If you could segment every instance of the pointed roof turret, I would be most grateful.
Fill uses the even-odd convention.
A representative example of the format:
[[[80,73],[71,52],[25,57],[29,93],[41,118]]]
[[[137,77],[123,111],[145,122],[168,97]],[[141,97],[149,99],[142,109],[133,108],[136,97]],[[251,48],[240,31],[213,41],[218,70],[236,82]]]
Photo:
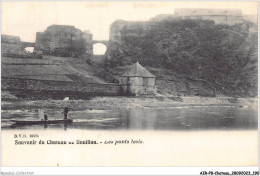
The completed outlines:
[[[124,77],[144,77],[152,78],[156,77],[149,72],[143,67],[138,63],[138,60],[136,63],[132,65],[130,69],[125,73],[121,76]]]

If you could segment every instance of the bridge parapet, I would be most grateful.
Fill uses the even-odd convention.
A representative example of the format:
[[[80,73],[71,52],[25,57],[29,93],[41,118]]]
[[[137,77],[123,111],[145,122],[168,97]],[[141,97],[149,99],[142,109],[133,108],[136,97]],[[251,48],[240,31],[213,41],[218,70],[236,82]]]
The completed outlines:
[[[31,42],[22,42],[21,40],[20,45],[23,47],[21,48],[31,47],[35,47],[35,43]]]
[[[106,45],[107,48],[109,44],[109,41],[107,40],[93,40],[92,43],[92,45],[99,43]]]

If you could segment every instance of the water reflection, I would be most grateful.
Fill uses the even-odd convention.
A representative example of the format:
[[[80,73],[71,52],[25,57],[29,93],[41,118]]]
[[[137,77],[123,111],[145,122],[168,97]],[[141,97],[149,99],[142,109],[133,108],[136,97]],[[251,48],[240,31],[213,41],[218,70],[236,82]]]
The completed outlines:
[[[62,128],[60,129],[64,129],[66,132],[68,125],[68,123],[62,123],[61,125],[56,125],[55,127],[61,126],[60,127]],[[46,130],[49,128],[50,128],[51,124],[43,124],[43,129]],[[17,125],[13,125],[16,126],[17,128]]]
[[[223,129],[231,130],[234,129],[257,129],[257,108],[220,107],[187,107],[185,108],[157,109],[139,109],[117,110],[106,111],[100,110],[72,111],[69,112],[69,117],[73,119],[73,123],[69,124],[66,123],[42,125],[25,125],[19,126],[11,123],[10,119],[38,120],[42,119],[44,110],[28,110],[24,111],[18,110],[13,111],[3,110],[2,113],[2,129],[42,129],[46,130],[51,129],[59,129],[63,130],[76,129],[96,129],[123,130],[121,129],[134,130],[200,130]],[[61,111],[46,110],[50,120],[63,118]]]
[[[156,129],[156,122],[157,114],[156,110],[149,110],[149,111],[142,109],[132,109],[128,111],[127,122],[127,128],[130,129]]]

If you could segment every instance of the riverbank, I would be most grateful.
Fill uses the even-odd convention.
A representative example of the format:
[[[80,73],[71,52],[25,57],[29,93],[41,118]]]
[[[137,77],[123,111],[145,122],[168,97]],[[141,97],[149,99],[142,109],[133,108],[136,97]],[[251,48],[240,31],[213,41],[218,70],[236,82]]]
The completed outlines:
[[[174,107],[197,106],[227,106],[248,107],[257,106],[257,98],[243,98],[221,97],[177,97],[179,98],[171,97],[95,97],[90,100],[70,100],[66,101],[60,100],[42,100],[30,101],[24,100],[6,101],[2,101],[2,110],[11,110],[20,109],[18,110],[27,109],[62,109],[67,106],[73,110],[84,110],[89,109],[104,110],[117,109],[140,108],[167,108]]]

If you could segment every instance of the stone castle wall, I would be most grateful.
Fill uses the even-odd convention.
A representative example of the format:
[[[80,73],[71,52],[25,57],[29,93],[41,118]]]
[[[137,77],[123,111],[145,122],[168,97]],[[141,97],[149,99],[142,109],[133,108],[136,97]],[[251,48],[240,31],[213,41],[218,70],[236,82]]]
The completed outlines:
[[[76,82],[56,81],[38,80],[30,79],[8,78],[2,77],[1,89],[3,90],[14,91],[26,91],[51,92],[49,91],[58,92],[72,92],[76,93],[81,94],[102,95],[118,95],[120,91],[120,86],[115,84],[106,84],[86,83]]]
[[[178,9],[174,9],[174,14],[176,18],[185,19],[192,19],[211,20],[215,22],[215,24],[226,24],[231,25],[243,23],[243,13],[241,9],[209,9],[183,8],[176,8]]]
[[[93,53],[92,40],[92,36],[93,35],[88,32],[83,32],[79,29],[78,29],[73,26],[61,25],[53,25],[46,28],[48,29],[43,32],[38,32],[36,35],[35,52],[41,53],[47,55],[59,56],[66,57],[77,57],[83,54],[87,53],[91,54]]]
[[[1,38],[1,43],[5,43],[16,44],[20,44],[20,37],[16,36],[4,35],[2,33]]]
[[[129,21],[117,20],[111,24],[110,27],[110,32],[109,39],[112,41],[120,42],[122,37],[140,37],[146,35],[146,32],[150,29],[152,24],[147,21],[142,22],[136,21]],[[124,31],[127,30],[127,32]]]
[[[211,15],[212,16],[208,16],[204,15],[206,16],[186,16],[182,17],[182,16],[178,17],[181,19],[186,19],[203,20],[211,20],[215,22],[215,24],[224,24],[233,25],[238,24],[243,22],[242,18],[237,16],[224,16],[226,15],[220,16],[221,15],[217,16]]]
[[[24,45],[23,47],[21,40],[20,42],[20,37],[16,36],[4,35],[2,33],[1,38],[1,55],[7,57],[17,57],[19,58],[30,57],[30,55],[28,55],[24,49]]]
[[[243,23],[243,14],[241,10],[233,9],[228,10],[222,9],[191,9],[187,8],[189,9],[176,9],[174,10],[174,14],[164,14],[158,15],[154,17],[147,21],[131,21],[117,20],[110,25],[110,34],[109,39],[112,41],[120,42],[123,37],[141,37],[158,22],[165,20],[177,20],[182,19],[205,20],[211,20],[215,22],[215,24],[226,24],[231,25]],[[128,30],[125,33],[124,30]]]

